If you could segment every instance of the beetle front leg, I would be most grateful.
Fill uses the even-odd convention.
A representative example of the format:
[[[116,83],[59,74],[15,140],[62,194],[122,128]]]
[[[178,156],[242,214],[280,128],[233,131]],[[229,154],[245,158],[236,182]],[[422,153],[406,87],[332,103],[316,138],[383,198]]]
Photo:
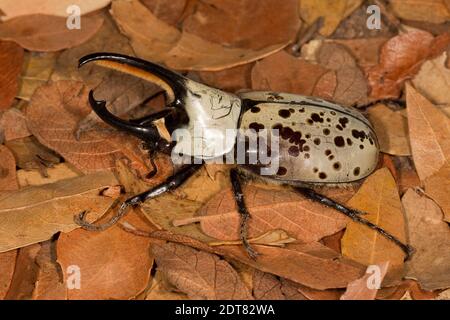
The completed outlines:
[[[247,253],[252,259],[256,259],[258,254],[249,243],[247,238],[248,232],[248,222],[251,217],[250,213],[247,208],[245,202],[238,171],[235,169],[231,169],[230,174],[230,178],[232,186],[233,193],[236,203],[238,211],[240,215],[240,238]]]
[[[86,221],[85,217],[87,212],[85,211],[74,217],[75,222],[85,230],[94,231],[102,231],[107,229],[115,224],[127,213],[130,206],[136,206],[150,199],[152,199],[167,192],[177,188],[202,167],[202,165],[195,164],[193,165],[189,165],[183,168],[173,175],[169,177],[166,181],[142,193],[132,197],[123,202],[116,214],[108,221],[102,224],[97,225]]]
[[[318,193],[312,189],[308,188],[300,187],[296,187],[295,190],[299,192],[306,197],[310,199],[318,202],[324,205],[332,208],[342,213],[347,216],[354,221],[362,224],[367,226],[376,231],[382,235],[386,238],[393,242],[398,246],[404,251],[406,255],[405,260],[409,260],[410,256],[413,254],[414,250],[411,246],[405,244],[396,237],[377,225],[361,217],[362,212],[354,209],[349,208],[343,205],[338,203],[332,199]]]

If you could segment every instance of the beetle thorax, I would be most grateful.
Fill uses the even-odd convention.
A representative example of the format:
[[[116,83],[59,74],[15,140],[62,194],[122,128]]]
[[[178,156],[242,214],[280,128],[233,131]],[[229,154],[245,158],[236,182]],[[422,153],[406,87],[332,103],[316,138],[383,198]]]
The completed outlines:
[[[177,142],[173,152],[203,159],[209,159],[219,157],[231,151],[234,146],[237,133],[237,129],[241,108],[241,101],[237,96],[201,84],[187,79],[186,84],[186,97],[183,101],[185,110],[189,119],[189,123],[174,131],[173,140]]]

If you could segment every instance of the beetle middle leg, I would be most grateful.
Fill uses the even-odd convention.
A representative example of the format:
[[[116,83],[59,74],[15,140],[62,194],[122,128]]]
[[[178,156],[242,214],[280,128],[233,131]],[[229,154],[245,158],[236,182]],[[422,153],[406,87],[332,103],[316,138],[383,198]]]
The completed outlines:
[[[187,165],[171,176],[164,182],[148,190],[132,197],[123,202],[116,214],[108,221],[102,224],[97,225],[86,221],[85,217],[86,215],[86,211],[75,217],[75,222],[83,228],[83,229],[91,231],[102,231],[107,229],[119,221],[127,212],[129,207],[138,205],[146,201],[157,197],[167,192],[175,189],[182,185],[186,180],[197,172],[202,166],[201,164],[190,164],[192,165]]]

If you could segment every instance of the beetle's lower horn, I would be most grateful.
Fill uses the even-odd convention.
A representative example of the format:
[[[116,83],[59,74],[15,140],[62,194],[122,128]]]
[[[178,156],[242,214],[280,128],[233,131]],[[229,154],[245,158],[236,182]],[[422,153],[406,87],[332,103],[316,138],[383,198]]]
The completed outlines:
[[[132,75],[155,84],[159,86],[166,91],[168,102],[171,103],[175,101],[176,97],[180,97],[185,90],[184,84],[185,78],[181,75],[175,72],[169,70],[161,66],[141,59],[124,55],[113,53],[95,53],[82,57],[79,61],[79,67],[86,65],[88,63],[93,62],[98,65]]]
[[[95,100],[92,89],[89,94],[89,102],[91,106],[94,111],[103,121],[112,126],[120,130],[124,130],[136,136],[141,139],[149,141],[156,141],[160,139],[160,137],[156,129],[152,127],[133,124],[117,117],[108,111],[106,107],[106,101],[102,100]]]

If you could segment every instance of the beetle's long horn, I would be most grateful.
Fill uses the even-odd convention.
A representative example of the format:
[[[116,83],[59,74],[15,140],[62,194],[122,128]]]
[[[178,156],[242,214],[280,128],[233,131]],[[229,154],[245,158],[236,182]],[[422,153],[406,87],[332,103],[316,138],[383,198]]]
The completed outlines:
[[[95,53],[82,57],[79,61],[79,67],[81,67],[88,63],[93,62],[98,65],[132,75],[155,84],[159,86],[166,91],[168,102],[170,103],[174,102],[177,97],[181,97],[183,92],[185,91],[184,86],[185,78],[181,75],[156,64],[137,58],[115,53]]]

